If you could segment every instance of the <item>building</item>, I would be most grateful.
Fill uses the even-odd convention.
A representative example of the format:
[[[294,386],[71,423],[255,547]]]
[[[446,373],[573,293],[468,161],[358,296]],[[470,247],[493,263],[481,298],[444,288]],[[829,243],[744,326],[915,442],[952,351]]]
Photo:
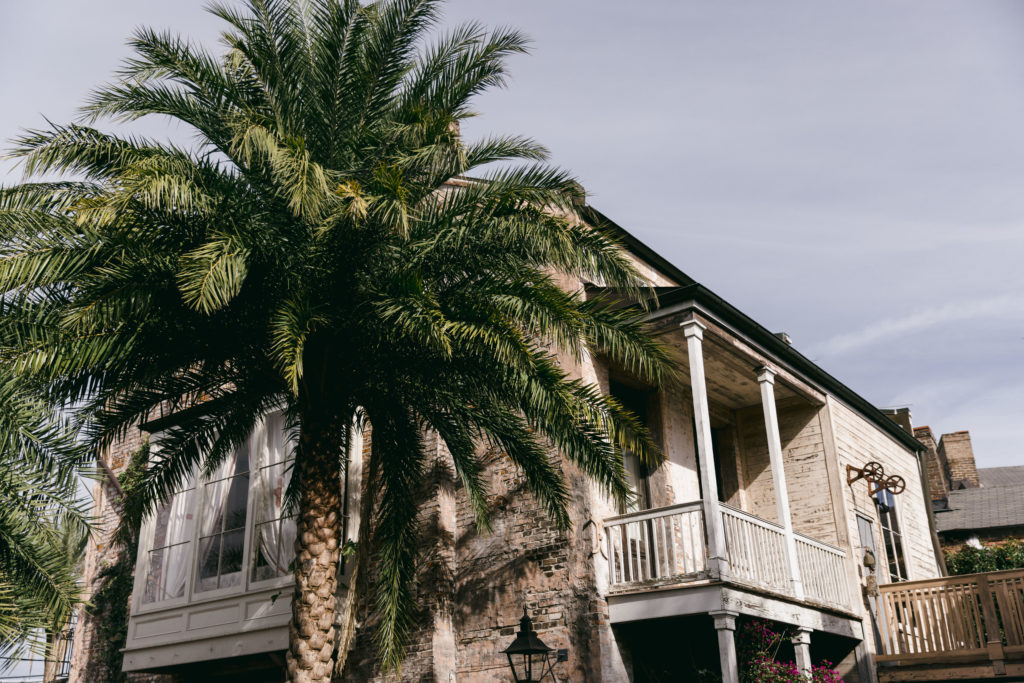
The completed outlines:
[[[940,543],[946,552],[954,552],[966,544],[980,546],[1013,538],[1024,538],[1024,466],[977,468],[968,430],[942,435],[937,444],[929,426],[914,429],[914,433],[925,446],[934,515]]]
[[[786,335],[774,334],[688,276],[623,230],[613,226],[660,297],[648,319],[675,352],[682,372],[679,381],[659,388],[644,386],[598,357],[563,362],[570,371],[621,399],[645,420],[668,457],[652,472],[626,453],[626,466],[638,500],[632,509],[618,509],[572,465],[564,465],[573,486],[573,532],[559,533],[523,486],[523,479],[502,453],[491,454],[489,471],[496,526],[490,535],[478,534],[440,441],[422,505],[425,530],[420,587],[420,627],[401,675],[404,680],[489,682],[510,680],[503,649],[510,643],[524,606],[545,642],[568,653],[555,669],[562,681],[693,680],[700,670],[720,671],[725,682],[737,680],[736,627],[748,618],[770,619],[796,629],[792,655],[803,668],[823,658],[835,662],[847,681],[872,681],[880,618],[874,596],[877,584],[932,579],[942,574],[932,540],[920,443],[915,436],[797,351]],[[280,515],[280,494],[287,472],[278,418],[271,414],[246,446],[212,478],[194,481],[145,524],[139,549],[123,668],[154,680],[192,680],[198,675],[245,681],[281,680],[290,609],[289,542],[294,526]],[[97,619],[82,618],[71,681],[103,680],[95,666]],[[382,680],[366,628],[357,633],[345,678],[354,681]],[[357,527],[360,450],[355,449],[346,483],[348,538]],[[87,573],[91,583],[114,548],[91,545]],[[155,448],[172,415],[143,426]],[[110,483],[98,485],[97,504],[107,513],[116,494]],[[116,471],[135,444],[125,444],[106,458]],[[588,206],[580,215],[592,223],[608,221]],[[602,290],[595,283],[566,283],[595,294]]]

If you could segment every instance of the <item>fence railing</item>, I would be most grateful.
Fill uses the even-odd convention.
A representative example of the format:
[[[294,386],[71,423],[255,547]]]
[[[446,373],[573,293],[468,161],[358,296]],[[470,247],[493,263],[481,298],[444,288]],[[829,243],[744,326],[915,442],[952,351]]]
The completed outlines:
[[[810,601],[829,606],[846,609],[850,607],[850,595],[846,570],[846,555],[844,551],[801,534],[795,533],[796,554],[805,598]]]
[[[1024,656],[1024,569],[887,584],[880,587],[877,602],[877,615],[883,650],[877,657],[878,662],[925,663],[938,663],[971,659],[990,661],[997,674],[1005,659]]]
[[[606,546],[611,585],[656,582],[702,577],[707,568],[701,501],[693,502],[618,516],[605,521]]]
[[[731,578],[741,582],[787,594],[792,586],[786,557],[785,534],[781,527],[743,511],[721,505]]]
[[[708,577],[708,565],[702,501],[687,503],[621,515],[605,520],[605,548],[608,561],[610,586],[614,589],[635,589],[647,586],[686,582]],[[788,564],[785,533],[782,527],[745,512],[720,503],[722,524],[724,528],[731,580],[785,595],[793,595],[792,573]],[[844,551],[801,534],[794,534],[798,563],[806,600],[828,607],[849,609],[849,594]]]

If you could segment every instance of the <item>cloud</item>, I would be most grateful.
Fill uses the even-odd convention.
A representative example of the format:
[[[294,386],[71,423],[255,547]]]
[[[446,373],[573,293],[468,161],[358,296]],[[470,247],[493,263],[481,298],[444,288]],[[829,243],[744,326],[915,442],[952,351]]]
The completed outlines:
[[[855,331],[831,337],[818,347],[817,351],[821,356],[846,354],[877,343],[913,334],[942,324],[988,317],[997,317],[1005,319],[1009,315],[1016,313],[1024,313],[1024,295],[1014,294],[979,300],[953,303],[919,310],[904,316],[879,320]]]

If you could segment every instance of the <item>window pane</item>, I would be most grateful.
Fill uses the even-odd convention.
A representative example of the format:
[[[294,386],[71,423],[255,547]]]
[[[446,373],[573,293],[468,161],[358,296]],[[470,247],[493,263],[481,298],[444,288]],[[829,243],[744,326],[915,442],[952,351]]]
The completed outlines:
[[[260,581],[287,575],[291,568],[291,561],[294,557],[295,529],[295,522],[293,518],[285,518],[261,524],[257,526],[255,535],[256,557],[251,578],[255,581]]]
[[[244,534],[249,484],[249,448],[247,444],[236,451],[233,457],[226,460],[214,476],[214,480],[204,486],[204,513],[197,566],[199,574],[196,591],[204,591],[238,585],[244,552]]]
[[[219,587],[234,586],[240,584],[241,572],[244,556],[244,528],[226,532],[223,536]]]
[[[150,603],[158,601],[162,592],[161,588],[164,548],[149,552],[149,564],[145,584],[143,599],[143,603]]]
[[[219,571],[221,534],[200,539],[200,555],[197,568],[199,574],[196,589],[200,591],[211,590],[217,588],[217,578]]]
[[[185,596],[185,589],[187,584],[191,545],[190,542],[168,547],[165,552],[165,566],[163,590],[163,599],[179,598]]]
[[[256,524],[253,531],[251,555],[253,559],[251,577],[253,581],[262,581],[287,575],[294,555],[295,524],[292,519],[282,517],[285,496],[292,472],[293,461],[287,447],[283,413],[272,413],[266,417],[263,424],[253,435],[252,450],[254,465],[258,467],[253,488],[254,493],[253,510]]]
[[[249,479],[248,473],[234,477],[231,481],[224,512],[224,520],[223,529],[228,530],[240,528],[244,528],[245,524],[247,501],[248,497]]]

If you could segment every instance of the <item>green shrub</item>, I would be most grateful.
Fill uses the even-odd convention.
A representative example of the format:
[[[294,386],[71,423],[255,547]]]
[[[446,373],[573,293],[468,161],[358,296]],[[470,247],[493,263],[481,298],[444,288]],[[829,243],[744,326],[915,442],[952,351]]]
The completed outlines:
[[[951,575],[958,575],[1024,568],[1024,541],[1012,538],[1004,542],[980,548],[966,546],[957,552],[947,553],[946,558],[947,569]]]

